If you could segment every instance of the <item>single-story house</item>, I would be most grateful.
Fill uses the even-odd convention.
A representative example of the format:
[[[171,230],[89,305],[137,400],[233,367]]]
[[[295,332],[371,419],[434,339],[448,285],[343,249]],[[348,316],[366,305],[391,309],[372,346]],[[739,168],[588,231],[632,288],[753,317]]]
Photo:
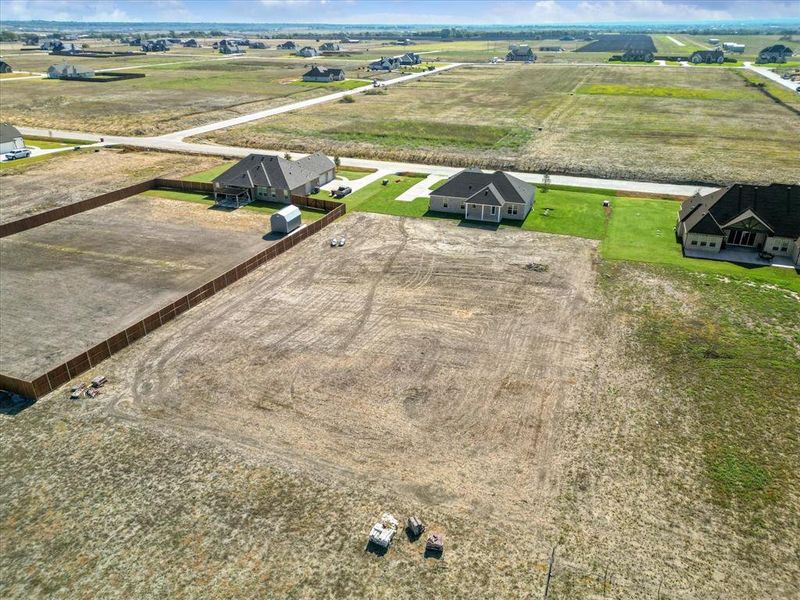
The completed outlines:
[[[319,152],[294,161],[274,155],[250,154],[213,180],[214,194],[217,203],[239,206],[257,200],[291,204],[291,195],[308,195],[315,188],[327,183],[335,178],[335,164],[331,159]]]
[[[11,67],[7,62],[0,60],[0,73],[9,73],[13,72]]]
[[[413,52],[409,52],[399,56],[398,58],[400,65],[407,66],[421,64],[421,58],[419,54]]]
[[[250,44],[250,48],[255,49],[265,49],[269,47],[268,45],[267,45],[263,42],[251,42]]]
[[[751,249],[753,253],[764,252],[777,256],[791,256],[800,267],[800,185],[774,184],[763,186],[737,184],[723,188],[705,196],[695,196],[684,201],[679,211],[676,226],[676,235],[684,250],[690,249],[713,255],[725,248]]]
[[[220,53],[227,54],[239,54],[243,53],[236,42],[233,40],[222,39],[219,43],[218,48]]]
[[[340,45],[332,42],[325,42],[318,47],[321,52],[335,52],[340,50]]]
[[[183,42],[183,47],[196,48],[198,47],[198,42],[194,39],[193,38]]]
[[[57,79],[89,79],[94,77],[94,71],[90,69],[76,65],[67,63],[62,63],[60,64],[50,66],[47,71],[47,77]]]
[[[303,81],[312,82],[322,82],[343,81],[345,78],[345,74],[344,69],[315,66],[303,75]]]
[[[465,169],[450,178],[431,192],[429,206],[430,211],[444,212],[464,215],[464,219],[499,223],[501,219],[524,220],[533,207],[535,191],[534,186],[504,172],[485,173],[477,169]]]
[[[636,62],[653,62],[654,58],[654,54],[648,50],[638,49],[627,49],[623,54],[621,58],[623,61]]]
[[[298,50],[296,54],[299,56],[306,57],[306,58],[311,57],[317,56],[319,54],[317,50],[310,46],[306,46]]]
[[[9,124],[5,123],[0,123],[0,154],[4,154],[19,149],[24,149],[25,145],[21,133],[16,128]]]
[[[411,39],[407,38],[402,38],[397,40],[397,45],[406,46],[415,44],[414,43]]]
[[[296,43],[290,40],[278,45],[276,49],[283,50],[294,50],[297,48]]]
[[[46,39],[40,46],[40,50],[51,51],[57,51],[59,50],[64,46],[60,39]]]
[[[369,64],[369,69],[375,71],[391,71],[394,69],[399,68],[400,65],[399,58],[395,57],[382,57],[378,60],[374,61]]]
[[[721,50],[699,50],[692,53],[689,58],[689,62],[696,64],[705,63],[710,64],[715,63],[722,64],[724,61],[724,52]]]
[[[345,37],[345,38],[340,39],[340,43],[344,43],[355,44],[360,43],[360,39],[349,38]]]
[[[787,59],[793,55],[792,49],[782,44],[776,44],[765,48],[760,51],[756,60],[756,63],[785,63]]]
[[[528,62],[534,62],[537,57],[531,48],[527,45],[511,45],[507,54],[505,60],[509,62],[513,61]]]
[[[141,47],[142,51],[147,52],[164,52],[169,50],[170,46],[168,42],[164,39],[158,39],[156,40],[147,40],[143,42]]]

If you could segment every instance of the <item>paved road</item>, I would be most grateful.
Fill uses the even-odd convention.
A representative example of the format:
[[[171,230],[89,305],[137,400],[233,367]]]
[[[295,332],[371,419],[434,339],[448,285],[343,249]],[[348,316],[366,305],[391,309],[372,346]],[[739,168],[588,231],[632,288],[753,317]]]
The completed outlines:
[[[795,92],[797,88],[800,84],[800,83],[782,79],[780,75],[777,74],[768,68],[756,66],[749,62],[745,62],[744,67],[785,87]]]
[[[239,125],[246,123],[332,101],[348,96],[361,93],[372,88],[372,84],[292,103],[269,109],[213,123],[160,136],[162,139],[179,141],[189,137],[199,135],[213,131]],[[381,82],[381,87],[391,86],[452,69],[461,66],[461,63],[454,63],[431,70],[412,74]]]

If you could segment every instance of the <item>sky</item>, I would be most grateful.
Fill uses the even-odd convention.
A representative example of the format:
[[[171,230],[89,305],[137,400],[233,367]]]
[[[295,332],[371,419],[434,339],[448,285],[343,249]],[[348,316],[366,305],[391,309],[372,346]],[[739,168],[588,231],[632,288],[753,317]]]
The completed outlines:
[[[617,22],[664,22],[677,23],[690,21],[735,20],[800,19],[800,0],[155,0],[0,0],[0,21],[11,20],[107,21],[166,22],[222,22],[368,24],[421,24],[440,25],[471,24],[500,25],[554,24]]]

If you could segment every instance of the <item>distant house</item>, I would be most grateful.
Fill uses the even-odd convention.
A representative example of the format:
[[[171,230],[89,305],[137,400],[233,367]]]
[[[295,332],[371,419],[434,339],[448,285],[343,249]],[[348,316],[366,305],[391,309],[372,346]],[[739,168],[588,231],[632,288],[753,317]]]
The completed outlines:
[[[684,254],[697,257],[708,255],[712,257],[724,249],[736,249],[746,255],[748,250],[752,256],[762,251],[777,256],[790,256],[796,265],[800,266],[800,185],[772,184],[768,186],[738,184],[723,188],[705,196],[695,196],[684,201],[678,213],[676,235],[682,245]]]
[[[94,71],[90,69],[76,65],[67,63],[62,63],[60,64],[50,66],[47,71],[47,77],[54,79],[89,79],[94,77]]]
[[[716,46],[720,44],[720,39],[716,38],[709,38],[708,41],[708,43],[714,46]]]
[[[298,50],[296,54],[299,56],[305,57],[307,58],[316,56],[319,54],[317,50],[310,46],[306,46]]]
[[[745,45],[743,44],[732,42],[724,42],[722,45],[722,49],[727,52],[736,53],[743,53],[745,49]]]
[[[220,204],[239,206],[257,200],[291,204],[291,195],[309,195],[313,189],[335,179],[335,163],[322,153],[316,153],[294,161],[289,160],[274,155],[250,154],[213,180],[215,201]]]
[[[563,47],[559,46],[540,46],[538,49],[543,52],[562,52],[564,51]]]
[[[142,39],[139,37],[135,37],[137,38],[133,38],[127,42],[129,46],[141,46],[142,44]]]
[[[295,50],[297,47],[294,41],[287,41],[283,43],[278,45],[276,49],[283,50]]]
[[[198,42],[194,39],[193,38],[183,42],[183,47],[196,48],[198,47]]]
[[[534,62],[537,57],[531,48],[527,45],[513,45],[509,47],[509,51],[506,56],[505,60],[508,62],[516,61],[523,62]]]
[[[344,43],[355,44],[360,43],[360,39],[346,38],[342,38],[341,40],[340,38],[340,43]]]
[[[265,49],[269,47],[268,45],[267,45],[263,42],[251,42],[250,44],[250,48],[255,49]]]
[[[721,65],[724,61],[724,52],[721,50],[699,50],[692,53],[689,59],[690,63],[699,64],[703,63],[710,64],[716,63]]]
[[[401,38],[403,39],[398,39],[396,43],[399,45],[404,46],[413,45],[414,43],[411,39],[407,38]]]
[[[40,46],[40,50],[51,51],[58,50],[62,48],[63,44],[60,39],[46,39]]]
[[[792,49],[782,44],[777,44],[765,48],[760,51],[756,60],[756,63],[760,64],[765,63],[785,63],[787,59],[793,55]]]
[[[218,47],[220,53],[227,54],[240,54],[244,52],[239,48],[237,43],[233,40],[228,40],[224,39],[219,42]]]
[[[25,145],[21,133],[16,128],[9,124],[5,123],[0,123],[0,154],[4,154],[15,150],[24,149]]]
[[[164,52],[169,50],[170,46],[166,39],[157,39],[155,40],[147,40],[143,42],[141,47],[142,51],[147,52]]]
[[[0,61],[0,73],[11,73],[12,69],[10,65],[4,61]]]
[[[627,62],[653,62],[654,58],[654,54],[648,50],[642,49],[627,49],[620,59]]]
[[[340,45],[332,42],[325,42],[318,47],[321,52],[335,52],[340,51]]]
[[[532,209],[534,201],[535,186],[501,171],[486,173],[476,169],[465,169],[450,178],[430,193],[429,209],[433,211],[462,214],[465,219],[498,223],[503,219],[524,220]]]
[[[395,57],[382,57],[378,60],[374,61],[369,64],[369,69],[375,71],[391,71],[399,67],[400,63],[399,58]]]
[[[561,41],[574,41],[575,39],[575,37],[570,35],[565,35],[561,37],[558,39]]]
[[[416,65],[421,63],[421,58],[419,54],[410,52],[397,57],[401,66],[406,66]]]
[[[322,82],[343,81],[345,78],[345,73],[344,69],[338,68],[332,68],[315,66],[303,75],[303,81],[312,82]]]

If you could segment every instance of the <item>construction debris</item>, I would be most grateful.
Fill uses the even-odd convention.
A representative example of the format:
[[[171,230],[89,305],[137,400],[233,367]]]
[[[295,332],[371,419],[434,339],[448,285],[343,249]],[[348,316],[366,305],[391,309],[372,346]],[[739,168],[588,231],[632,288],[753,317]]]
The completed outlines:
[[[438,553],[442,553],[444,548],[444,535],[439,532],[432,532],[427,539],[425,548],[427,552]]]
[[[425,530],[425,526],[419,518],[414,516],[408,518],[407,523],[407,529],[413,538],[418,538]]]
[[[391,513],[383,513],[380,520],[372,528],[369,535],[369,542],[370,542],[387,549],[398,529],[398,521]]]

